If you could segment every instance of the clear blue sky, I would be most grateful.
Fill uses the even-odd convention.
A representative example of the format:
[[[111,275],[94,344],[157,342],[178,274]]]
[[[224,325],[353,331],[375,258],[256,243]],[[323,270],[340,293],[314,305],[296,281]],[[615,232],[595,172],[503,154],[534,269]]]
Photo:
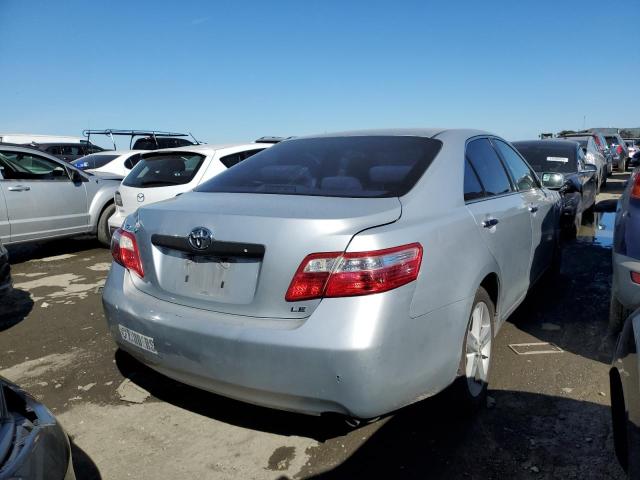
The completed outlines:
[[[0,0],[0,131],[79,135],[82,128],[150,128],[193,132],[199,138],[211,142],[242,141],[264,135],[294,135],[359,128],[424,126],[473,127],[490,130],[511,140],[532,137],[540,132],[582,127],[584,114],[587,126],[640,126],[640,2],[636,0],[599,2],[584,1],[339,1],[335,0],[162,2],[158,1],[52,1]]]

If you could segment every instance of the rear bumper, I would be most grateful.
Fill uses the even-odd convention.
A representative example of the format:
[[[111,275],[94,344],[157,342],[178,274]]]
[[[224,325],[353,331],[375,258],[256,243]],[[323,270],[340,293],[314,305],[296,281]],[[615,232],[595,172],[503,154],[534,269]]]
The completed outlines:
[[[640,272],[640,260],[625,256],[614,252],[613,255],[613,279],[612,284],[613,294],[626,309],[634,310],[640,306],[640,285],[631,281],[631,272]]]
[[[457,302],[420,317],[410,318],[408,311],[414,288],[411,284],[386,293],[364,297],[323,300],[310,317],[303,320],[265,319],[217,313],[178,305],[157,299],[136,289],[130,281],[128,272],[118,265],[113,265],[103,292],[103,305],[111,334],[119,346],[150,367],[174,379],[209,391],[257,405],[309,414],[332,412],[363,418],[376,417],[443,390],[456,378],[465,330],[472,299]],[[119,324],[153,338],[157,355],[122,340],[119,332]]]
[[[116,207],[115,213],[108,219],[108,223],[110,231],[112,232],[121,227],[126,217],[121,208],[122,207]]]

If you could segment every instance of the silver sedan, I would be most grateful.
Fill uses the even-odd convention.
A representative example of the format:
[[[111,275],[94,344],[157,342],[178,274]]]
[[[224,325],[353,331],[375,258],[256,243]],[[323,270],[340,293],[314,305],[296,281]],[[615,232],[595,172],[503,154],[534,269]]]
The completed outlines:
[[[500,138],[482,131],[433,129],[350,132],[287,140],[258,154],[175,199],[139,209],[114,235],[112,250],[114,262],[103,292],[104,309],[112,336],[119,346],[152,368],[179,381],[254,404],[311,414],[334,412],[357,418],[373,418],[438,393],[455,382],[459,397],[471,408],[482,403],[491,366],[493,338],[505,320],[523,300],[530,286],[547,271],[558,269],[560,254],[558,236],[559,195],[542,187],[534,172],[512,146]]]

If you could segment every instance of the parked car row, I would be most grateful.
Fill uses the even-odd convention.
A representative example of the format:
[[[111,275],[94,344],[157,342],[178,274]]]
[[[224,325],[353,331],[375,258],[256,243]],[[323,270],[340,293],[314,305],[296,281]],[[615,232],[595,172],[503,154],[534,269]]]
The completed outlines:
[[[559,273],[562,255],[561,230],[575,231],[582,214],[591,210],[609,167],[593,135],[513,143],[481,130],[366,130],[285,139],[270,139],[238,145],[197,145],[152,151],[109,152],[91,155],[70,164],[33,149],[0,145],[0,191],[8,210],[0,213],[0,240],[7,244],[93,232],[106,244],[112,230],[111,251],[114,260],[103,291],[103,304],[110,333],[119,347],[158,372],[193,386],[255,404],[309,414],[338,413],[357,422],[374,419],[451,387],[461,408],[475,410],[485,401],[495,335],[534,284]],[[635,208],[640,208],[640,170],[635,172],[622,198],[616,226],[612,312],[618,307],[620,325],[640,300],[640,257]],[[611,375],[616,452],[631,472],[629,450],[635,448],[628,393],[634,383],[620,371],[634,368],[629,351],[636,348],[633,321],[640,322],[639,314],[625,324]],[[0,379],[0,397],[20,398],[42,417],[59,452],[54,467],[71,476],[68,440],[48,411],[15,386]],[[0,293],[11,283],[5,249],[0,245]],[[42,207],[50,202],[53,214],[42,215]],[[37,203],[38,219],[27,216]]]

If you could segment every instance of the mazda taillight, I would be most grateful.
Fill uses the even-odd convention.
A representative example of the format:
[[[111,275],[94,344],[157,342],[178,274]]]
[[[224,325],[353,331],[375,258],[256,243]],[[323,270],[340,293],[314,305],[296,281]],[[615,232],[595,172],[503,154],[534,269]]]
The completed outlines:
[[[623,149],[621,145],[619,145],[616,147],[616,151],[620,156],[623,152]]]
[[[364,295],[388,291],[416,280],[420,269],[423,249],[419,242],[397,247],[374,251],[341,253],[336,252],[311,254],[305,257],[295,274],[285,296],[286,301],[308,300],[324,297],[343,297]]]
[[[630,194],[631,198],[636,199],[640,199],[640,173],[637,169],[633,175],[631,179],[631,182],[633,182],[632,188]]]
[[[631,271],[631,279],[634,283],[639,284],[640,284],[640,273]]]
[[[140,257],[136,238],[134,234],[119,228],[113,234],[111,242],[111,251],[114,261],[131,271],[135,272],[140,278],[144,278],[144,273]]]

